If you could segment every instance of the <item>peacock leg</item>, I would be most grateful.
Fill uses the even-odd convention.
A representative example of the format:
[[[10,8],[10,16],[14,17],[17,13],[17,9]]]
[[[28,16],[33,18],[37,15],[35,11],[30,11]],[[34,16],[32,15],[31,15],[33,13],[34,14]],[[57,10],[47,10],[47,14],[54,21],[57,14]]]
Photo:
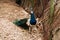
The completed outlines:
[[[32,27],[30,25],[29,30],[30,35],[32,31]]]
[[[36,25],[32,25],[32,31],[33,33],[37,33],[37,29]]]

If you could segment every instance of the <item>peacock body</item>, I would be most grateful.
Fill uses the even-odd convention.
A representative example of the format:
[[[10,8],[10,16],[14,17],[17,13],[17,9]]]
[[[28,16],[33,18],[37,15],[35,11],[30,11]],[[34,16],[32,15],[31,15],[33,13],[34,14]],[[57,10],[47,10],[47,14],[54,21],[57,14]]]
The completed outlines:
[[[31,11],[31,15],[30,22],[31,25],[35,25],[36,23],[36,19],[34,15],[33,11]]]
[[[31,26],[36,24],[36,19],[32,10],[31,12],[29,20],[28,18],[21,19],[14,22],[14,24],[21,27],[25,29],[29,29],[30,24]],[[28,23],[27,24],[27,22],[28,22]],[[29,25],[28,26],[28,24],[29,24]]]

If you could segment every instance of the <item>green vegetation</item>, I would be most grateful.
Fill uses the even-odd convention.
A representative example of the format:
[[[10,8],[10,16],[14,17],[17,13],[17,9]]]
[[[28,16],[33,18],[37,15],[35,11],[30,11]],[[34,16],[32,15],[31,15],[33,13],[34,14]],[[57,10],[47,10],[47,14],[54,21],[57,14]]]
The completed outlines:
[[[54,0],[50,0],[50,7],[49,18],[49,24],[51,25],[53,23],[54,11]]]
[[[53,29],[51,24],[53,23],[54,17],[54,0],[50,0],[50,7],[49,16],[49,20],[48,18],[49,22],[50,29],[49,33],[50,32],[49,36],[49,40],[52,40],[53,34],[52,33]]]

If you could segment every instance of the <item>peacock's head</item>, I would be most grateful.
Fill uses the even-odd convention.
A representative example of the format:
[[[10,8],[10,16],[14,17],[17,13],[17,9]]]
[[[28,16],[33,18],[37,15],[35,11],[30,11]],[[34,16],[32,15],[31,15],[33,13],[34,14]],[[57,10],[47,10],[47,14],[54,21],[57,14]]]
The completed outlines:
[[[33,14],[33,11],[31,11],[31,14]]]

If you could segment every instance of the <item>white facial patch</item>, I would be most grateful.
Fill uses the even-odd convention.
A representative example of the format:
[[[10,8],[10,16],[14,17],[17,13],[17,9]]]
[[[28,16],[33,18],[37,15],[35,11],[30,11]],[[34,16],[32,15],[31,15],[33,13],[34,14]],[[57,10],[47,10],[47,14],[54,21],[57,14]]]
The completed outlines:
[[[30,12],[33,13],[33,11]]]

